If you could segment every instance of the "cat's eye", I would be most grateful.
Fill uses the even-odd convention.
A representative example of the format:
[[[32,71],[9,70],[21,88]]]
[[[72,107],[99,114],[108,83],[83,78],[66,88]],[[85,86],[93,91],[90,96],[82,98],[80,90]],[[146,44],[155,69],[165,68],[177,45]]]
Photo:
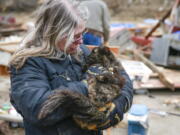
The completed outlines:
[[[93,50],[96,54],[98,50],[98,48],[95,48],[95,49]]]

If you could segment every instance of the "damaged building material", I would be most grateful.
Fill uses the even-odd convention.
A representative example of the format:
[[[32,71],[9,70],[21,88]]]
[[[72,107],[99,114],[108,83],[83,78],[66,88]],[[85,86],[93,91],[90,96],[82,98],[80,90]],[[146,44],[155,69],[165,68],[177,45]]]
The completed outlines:
[[[171,67],[175,68],[176,67],[180,67],[180,40],[176,40],[165,38],[159,38],[155,39],[152,45],[152,50],[151,59],[150,57],[151,61],[152,61],[156,64],[161,65],[167,67]]]
[[[29,1],[25,0],[0,0],[0,10],[3,11],[29,11],[34,10],[38,5],[38,1],[40,0],[27,0]]]
[[[11,57],[11,54],[6,52],[0,51],[0,59],[1,57],[0,62],[0,75],[8,75],[9,74],[8,71],[8,64]]]
[[[136,57],[141,60],[155,72],[158,73],[159,78],[162,82],[163,84],[169,88],[174,91],[175,89],[175,87],[173,81],[168,78],[167,77],[164,73],[157,68],[156,65],[142,55],[141,54],[140,52],[136,51],[134,51],[134,53],[135,57]]]

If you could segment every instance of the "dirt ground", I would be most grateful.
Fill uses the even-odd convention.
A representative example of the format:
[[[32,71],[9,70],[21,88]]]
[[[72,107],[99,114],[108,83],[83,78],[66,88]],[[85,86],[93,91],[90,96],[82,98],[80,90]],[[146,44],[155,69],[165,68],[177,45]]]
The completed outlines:
[[[154,90],[150,91],[150,96],[146,95],[134,95],[134,99],[133,104],[142,104],[146,105],[149,109],[154,109],[158,111],[167,112],[180,113],[180,108],[178,108],[174,105],[176,104],[170,104],[168,105],[164,103],[169,100],[180,99],[180,91],[172,92],[169,90]],[[148,135],[179,135],[180,129],[180,125],[178,124],[180,119],[180,117],[171,115],[163,116],[153,113],[149,113],[148,118],[149,127],[148,130]],[[113,134],[111,135],[119,135],[121,134],[126,135],[127,133],[127,125],[123,128],[111,129],[115,131],[111,133]],[[123,122],[127,124],[127,117],[125,117],[125,119]],[[117,133],[117,130],[119,130],[119,133]]]

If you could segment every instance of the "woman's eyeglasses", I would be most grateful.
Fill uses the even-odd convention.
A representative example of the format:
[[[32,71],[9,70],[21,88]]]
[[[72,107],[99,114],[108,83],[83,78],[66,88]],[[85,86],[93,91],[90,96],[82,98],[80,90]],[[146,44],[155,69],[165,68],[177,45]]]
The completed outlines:
[[[74,40],[73,43],[77,43],[81,41],[83,37],[83,35],[87,32],[86,28],[83,32],[79,33],[74,36]]]

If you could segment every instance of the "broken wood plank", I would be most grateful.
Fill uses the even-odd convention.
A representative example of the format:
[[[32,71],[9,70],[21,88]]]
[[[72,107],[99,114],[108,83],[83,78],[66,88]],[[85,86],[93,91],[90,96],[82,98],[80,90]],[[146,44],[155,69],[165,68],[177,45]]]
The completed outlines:
[[[158,73],[159,78],[164,85],[174,91],[175,89],[174,83],[171,81],[173,80],[171,80],[165,76],[163,72],[158,69],[154,63],[153,63],[142,55],[141,56],[141,52],[139,51],[135,51],[137,50],[133,51],[135,57],[136,57],[141,60],[155,72]]]
[[[18,28],[15,28],[3,29],[0,30],[0,35],[7,36],[8,35],[12,35],[10,34],[18,32],[22,32],[26,31],[26,29],[22,27]]]
[[[158,22],[152,29],[145,37],[145,39],[148,39],[158,27],[160,27],[161,24],[164,23],[165,19],[170,16],[172,9],[173,8],[169,9],[167,13],[162,17],[163,18],[158,21]]]
[[[0,75],[3,76],[8,76],[9,75],[8,68],[7,66],[1,65],[0,66]]]
[[[7,45],[5,46],[0,46],[0,51],[6,52],[12,54],[19,48],[19,45]]]
[[[4,28],[2,29],[7,28],[15,28],[23,26],[22,25],[22,23],[9,24],[6,24],[0,23],[0,27]]]
[[[3,135],[12,135],[12,133],[9,126],[8,122],[0,120],[0,134]]]
[[[107,131],[107,135],[111,135],[111,128],[108,128]]]
[[[23,122],[23,118],[20,116],[15,116],[7,114],[0,114],[0,120],[8,121],[13,122]]]
[[[0,41],[0,46],[12,45],[16,45],[20,44],[20,41],[15,41],[13,42],[9,42],[1,43]]]

